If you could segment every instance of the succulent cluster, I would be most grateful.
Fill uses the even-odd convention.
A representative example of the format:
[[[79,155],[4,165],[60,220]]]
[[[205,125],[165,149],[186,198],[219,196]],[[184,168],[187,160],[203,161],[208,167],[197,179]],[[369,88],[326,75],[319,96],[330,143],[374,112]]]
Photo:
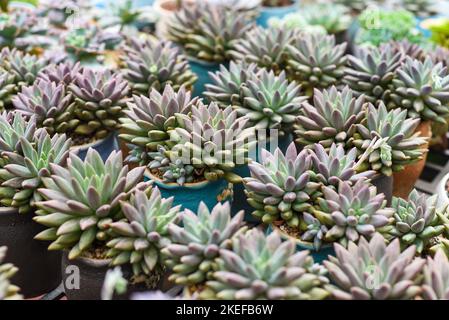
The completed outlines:
[[[324,288],[327,283],[327,279],[308,271],[309,266],[313,264],[313,260],[307,251],[295,252],[295,244],[291,241],[282,242],[280,236],[275,232],[266,237],[261,230],[253,229],[232,239],[232,250],[224,248],[220,250],[220,256],[217,263],[217,269],[213,274],[213,278],[206,283],[206,287],[199,297],[208,299],[243,300],[266,299],[274,300],[287,299],[317,300],[326,298],[329,294]]]
[[[294,30],[286,30],[282,28],[267,28],[257,27],[252,30],[242,39],[237,40],[233,49],[230,53],[234,61],[239,62],[243,61],[249,63],[255,63],[258,67],[273,71],[277,74],[286,69],[286,46],[294,42],[295,37],[299,36],[298,31]]]
[[[23,297],[19,293],[19,288],[15,286],[10,283],[10,279],[17,273],[18,269],[14,265],[7,263],[3,263],[5,264],[0,264],[0,300],[19,300]],[[0,263],[2,263],[6,255],[7,247],[0,247]]]
[[[325,235],[324,240],[328,242],[339,242],[342,246],[347,247],[349,242],[354,242],[363,237],[370,238],[378,231],[389,224],[394,213],[394,209],[386,207],[386,201],[384,193],[377,194],[377,189],[365,180],[358,180],[354,185],[347,181],[340,182],[337,190],[327,186],[323,187],[324,198],[318,199],[319,209],[315,213],[319,220],[330,225],[329,231]]]
[[[24,9],[20,9],[16,8],[18,9],[9,10],[9,12],[0,12],[0,47],[23,47],[26,41],[25,40],[32,32],[33,27],[36,26],[37,20],[36,16],[32,10]]]
[[[87,152],[86,160],[82,161],[76,154],[70,153],[66,168],[57,164],[51,165],[51,176],[42,179],[45,187],[38,190],[45,200],[36,203],[39,209],[36,213],[35,221],[48,228],[34,237],[39,240],[52,241],[48,250],[70,249],[69,258],[73,259],[81,255],[93,246],[95,241],[105,242],[109,240],[110,234],[110,224],[123,218],[123,213],[120,206],[120,201],[127,201],[135,190],[143,190],[147,188],[147,183],[139,183],[143,178],[145,168],[141,167],[128,171],[128,167],[123,165],[121,152],[113,152],[104,163],[97,151],[91,148]]]
[[[346,86],[341,92],[334,86],[327,90],[320,91],[315,89],[313,97],[313,105],[307,102],[303,104],[302,112],[297,118],[297,123],[295,133],[297,137],[297,142],[306,147],[313,147],[313,144],[318,143],[322,145],[327,149],[334,143],[348,147],[352,137],[355,132],[357,124],[361,124],[365,117],[365,112],[367,105],[363,95],[357,98],[353,96],[353,91]]]
[[[438,251],[433,259],[431,257],[427,257],[427,261],[423,269],[422,297],[427,300],[449,300],[449,262],[447,257],[442,251]]]
[[[391,86],[393,81],[396,77],[396,71],[402,64],[404,57],[404,52],[397,52],[388,45],[384,45],[381,49],[374,47],[359,47],[355,56],[348,56],[349,67],[346,71],[346,75],[344,81],[353,91],[357,96],[364,95],[367,101],[377,105],[381,100],[385,103],[389,102],[391,91]]]
[[[392,105],[395,107],[400,107],[408,110],[409,117],[422,119],[423,121],[429,120],[445,124],[447,120],[443,119],[449,115],[449,76],[446,69],[441,63],[435,65],[429,56],[424,62],[407,58],[404,63],[397,71],[397,79],[393,80],[394,89],[391,95]]]
[[[437,195],[427,199],[425,195],[420,195],[415,189],[410,193],[408,201],[401,198],[393,198],[392,206],[395,210],[393,227],[389,232],[391,236],[400,239],[401,245],[404,248],[415,245],[417,253],[420,254],[427,250],[432,239],[442,234],[445,228],[441,222],[438,214],[443,214],[437,210]]]
[[[230,10],[224,6],[210,4],[205,2],[199,2],[193,6],[185,6],[175,13],[173,17],[168,24],[168,35],[169,39],[183,47],[188,56],[201,60],[211,62],[222,62],[230,59],[230,52],[234,47],[236,40],[244,37],[253,26],[246,13],[235,10]]]
[[[126,106],[128,100],[129,88],[128,83],[121,75],[105,70],[100,70],[96,71],[86,68],[79,72],[72,84],[69,85],[69,91],[73,94],[76,105],[75,114],[81,123],[75,128],[75,133],[82,136],[89,136],[93,135],[98,139],[104,138],[112,131],[118,128],[119,124],[119,119],[123,114],[123,110]]]
[[[326,35],[314,33],[304,33],[301,37],[297,37],[293,44],[287,45],[288,58],[287,61],[287,70],[290,78],[301,84],[308,95],[312,95],[313,88],[324,89],[334,85],[339,85],[344,75],[347,58],[346,59],[346,43],[337,45],[334,35]]]
[[[168,41],[158,40],[154,38],[149,38],[143,41],[131,39],[130,45],[124,47],[124,54],[121,59],[122,61],[122,72],[125,78],[129,81],[133,94],[139,94],[148,95],[153,87],[161,93],[167,85],[171,85],[176,92],[181,86],[185,86],[187,89],[191,89],[197,78],[190,68],[186,57],[182,55],[180,49],[176,47]]]
[[[236,166],[243,164],[247,161],[248,145],[254,134],[253,128],[246,129],[248,119],[245,117],[238,117],[238,112],[230,106],[224,109],[220,109],[213,101],[210,105],[205,105],[201,103],[197,106],[193,106],[191,110],[191,115],[181,114],[176,115],[179,126],[172,133],[171,138],[176,144],[170,152],[175,158],[181,157],[188,160],[187,163],[192,165],[196,170],[201,171],[205,179],[212,181],[223,178],[232,183],[236,183],[241,182],[241,178],[232,172]]]
[[[106,244],[111,248],[108,252],[108,257],[112,258],[112,266],[122,265],[128,263],[132,265],[133,273],[137,276],[141,274],[149,275],[153,273],[161,272],[164,268],[160,250],[170,243],[168,231],[168,225],[177,222],[180,206],[172,207],[173,197],[166,199],[161,198],[160,192],[157,187],[153,189],[149,188],[145,191],[136,191],[130,198],[129,202],[121,202],[121,206],[125,219],[111,223],[109,228],[117,235]]]
[[[407,118],[407,110],[395,109],[388,111],[383,103],[381,103],[377,109],[371,103],[366,111],[367,117],[366,125],[360,124],[357,125],[357,132],[354,134],[352,144],[360,150],[360,158],[363,163],[360,167],[361,170],[370,169],[379,172],[386,176],[391,176],[393,172],[402,171],[406,165],[422,159],[423,155],[427,150],[422,146],[426,144],[426,138],[420,137],[420,132],[415,132],[420,120]]]
[[[272,154],[265,150],[262,150],[262,157],[260,163],[254,162],[250,163],[249,166],[251,177],[244,179],[245,192],[247,196],[247,202],[256,210],[251,213],[267,224],[275,221],[282,220],[292,227],[299,227],[301,214],[311,208],[313,201],[319,194],[320,184],[311,180],[309,171],[312,164],[312,158],[306,150],[298,153],[293,142],[288,148],[284,156],[279,148]]]
[[[426,260],[415,258],[416,247],[412,246],[401,252],[399,240],[397,239],[387,245],[383,236],[376,233],[369,242],[365,238],[361,237],[357,244],[350,242],[347,249],[335,243],[336,256],[330,256],[328,261],[324,261],[324,265],[328,269],[330,278],[335,285],[327,287],[334,298],[344,300],[391,300],[416,298],[420,294],[421,289],[417,282]]]
[[[177,115],[183,114],[188,115],[191,111],[192,107],[198,103],[198,98],[192,98],[191,93],[182,86],[176,93],[170,85],[166,85],[162,94],[153,88],[149,97],[135,95],[132,102],[128,103],[128,108],[124,111],[125,117],[120,118],[122,133],[118,136],[129,144],[132,150],[133,150],[127,160],[131,162],[147,165],[152,159],[148,156],[148,152],[153,152],[157,151],[159,145],[164,146],[170,144],[170,131],[174,130],[178,126]]]
[[[79,62],[75,63],[71,63],[70,61],[67,61],[56,64],[51,64],[44,68],[38,75],[37,79],[41,79],[49,82],[53,82],[57,84],[62,84],[67,87],[71,84],[76,80],[78,74],[82,71],[82,67]]]
[[[220,250],[228,248],[232,245],[232,239],[240,233],[244,232],[246,228],[243,225],[244,212],[242,211],[231,218],[231,210],[229,202],[223,204],[219,203],[210,211],[202,201],[199,206],[197,214],[187,209],[182,213],[182,221],[183,227],[173,224],[168,225],[168,231],[172,239],[172,243],[166,246],[162,251],[166,258],[166,265],[172,269],[173,274],[168,278],[175,283],[190,286],[201,285],[212,277],[213,273],[216,269],[216,259],[220,254]]]

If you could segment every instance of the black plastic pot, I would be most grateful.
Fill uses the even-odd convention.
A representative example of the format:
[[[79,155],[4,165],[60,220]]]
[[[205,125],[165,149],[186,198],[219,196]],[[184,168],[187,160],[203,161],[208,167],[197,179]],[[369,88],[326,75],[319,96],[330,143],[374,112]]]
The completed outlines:
[[[63,251],[61,267],[62,273],[64,290],[68,300],[101,300],[101,293],[106,274],[111,267],[109,266],[111,261],[110,259],[99,260],[81,257],[71,260],[68,259],[68,251]],[[122,295],[114,295],[113,300],[127,300],[135,293],[148,291],[152,289],[146,288],[144,284],[133,285],[128,285],[128,290],[126,294]],[[129,265],[121,268],[124,276],[126,279],[130,279],[132,275],[132,271]],[[77,284],[73,277],[76,277],[79,276],[79,287],[76,287]]]
[[[36,223],[32,220],[33,214],[19,214],[14,208],[0,208],[0,246],[7,246],[8,249],[5,261],[13,264],[19,268],[19,272],[10,281],[21,288],[21,293],[27,298],[36,297],[44,294],[56,288],[61,282],[60,264],[61,258],[61,252],[47,251],[48,243],[43,241],[33,240],[34,236],[46,228]]]
[[[383,193],[385,194],[385,198],[387,201],[389,206],[390,205],[391,205],[393,194],[393,176],[378,175],[377,177],[376,177],[371,181],[374,186],[376,186],[378,193]]]

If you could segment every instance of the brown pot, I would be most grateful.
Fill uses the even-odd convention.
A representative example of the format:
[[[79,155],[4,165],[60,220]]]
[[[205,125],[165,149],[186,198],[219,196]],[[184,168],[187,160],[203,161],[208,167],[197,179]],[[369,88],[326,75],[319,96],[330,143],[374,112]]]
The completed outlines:
[[[413,189],[423,170],[426,162],[428,152],[426,151],[423,156],[423,159],[413,164],[406,166],[404,170],[393,174],[394,179],[393,194],[395,197],[399,197],[407,200],[410,193]],[[420,132],[420,136],[430,139],[432,135],[431,126],[431,121],[426,121],[420,123],[415,132]],[[429,145],[427,142],[426,144],[421,147],[424,149],[428,149]]]

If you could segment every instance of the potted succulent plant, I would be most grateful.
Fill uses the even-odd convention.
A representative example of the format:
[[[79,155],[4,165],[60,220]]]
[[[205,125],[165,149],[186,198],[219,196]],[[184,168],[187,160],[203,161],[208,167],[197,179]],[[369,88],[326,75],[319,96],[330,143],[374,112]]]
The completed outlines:
[[[182,47],[189,59],[191,68],[198,78],[195,88],[194,96],[200,95],[204,90],[205,83],[209,82],[208,72],[218,70],[220,64],[226,64],[230,59],[230,52],[233,48],[236,40],[242,38],[254,26],[245,13],[221,6],[209,4],[205,1],[196,3],[194,6],[185,6],[170,19],[168,26],[168,38],[178,45]]]
[[[133,275],[130,282],[135,285],[133,289],[128,289],[128,295],[136,291],[155,289],[160,283],[164,276],[165,268],[161,252],[162,249],[169,245],[171,241],[168,230],[169,224],[176,224],[180,217],[179,213],[181,206],[172,206],[174,198],[163,199],[160,192],[157,187],[153,189],[151,188],[145,191],[137,191],[133,194],[128,202],[120,202],[125,219],[110,224],[111,231],[116,235],[106,244],[110,249],[107,253],[107,257],[112,259],[111,266],[118,266],[131,264]]]
[[[289,79],[294,80],[301,84],[303,89],[308,96],[312,96],[314,88],[319,89],[325,89],[332,86],[341,84],[345,71],[347,59],[346,53],[347,43],[336,44],[335,36],[316,33],[305,33],[300,37],[296,37],[294,43],[287,45],[287,72]]]
[[[27,121],[18,114],[4,113],[0,117],[0,244],[9,246],[8,261],[12,262],[20,268],[20,273],[15,277],[15,282],[22,287],[23,293],[26,297],[35,297],[43,294],[57,287],[61,280],[60,267],[60,254],[47,252],[45,243],[33,240],[34,236],[44,229],[32,220],[34,215],[36,202],[41,199],[37,189],[42,186],[42,178],[49,175],[50,166],[58,164],[64,166],[67,159],[71,142],[63,135],[55,135],[51,138],[45,130],[36,130],[36,125],[34,117]]]
[[[298,0],[262,0],[262,6],[259,17],[257,19],[257,24],[263,27],[268,27],[268,21],[272,18],[281,18],[287,14],[298,9]]]
[[[19,293],[20,289],[16,286],[11,284],[11,280],[17,272],[19,270],[13,264],[7,263],[3,263],[6,255],[7,249],[4,245],[3,247],[0,247],[0,264],[0,280],[0,300],[21,300],[22,296]]]
[[[292,140],[293,125],[296,117],[300,112],[301,105],[308,98],[301,96],[301,88],[294,82],[289,82],[283,70],[277,77],[274,72],[263,69],[258,70],[255,64],[248,65],[244,62],[238,63],[231,62],[229,70],[221,66],[221,71],[211,75],[214,84],[206,85],[207,90],[204,94],[210,101],[216,101],[222,108],[231,104],[240,117],[248,118],[247,127],[256,129],[256,142],[249,145],[248,157],[252,160],[258,161],[262,149],[274,149],[278,146],[284,151]],[[233,207],[234,212],[241,210],[249,211],[243,191],[243,186],[235,184],[234,189],[235,201]],[[249,168],[244,165],[236,168],[234,172],[243,177],[249,177]]]
[[[434,258],[428,257],[423,269],[423,280],[421,297],[426,300],[445,300],[449,299],[449,290],[448,285],[449,281],[448,277],[447,272],[449,265],[448,257],[442,251],[438,251]]]
[[[440,218],[443,214],[443,210],[437,207],[438,199],[436,195],[429,198],[422,194],[421,195],[414,189],[409,196],[408,201],[401,198],[393,198],[392,206],[395,210],[393,227],[388,231],[392,237],[400,239],[401,248],[404,249],[412,245],[416,246],[416,254],[423,254],[429,252],[430,245],[434,243],[434,239],[439,236],[444,232],[445,228],[444,222]]]
[[[124,47],[124,53],[121,58],[121,70],[125,79],[128,80],[133,94],[138,95],[140,94],[148,96],[153,88],[162,93],[166,85],[170,85],[177,92],[182,85],[188,90],[192,90],[197,77],[190,69],[187,59],[181,52],[180,48],[175,47],[171,42],[150,37],[145,40],[139,40],[131,39],[130,44]]]
[[[384,237],[380,234],[376,233],[369,242],[363,237],[356,243],[350,242],[347,249],[339,244],[335,244],[336,257],[329,257],[329,261],[324,261],[324,266],[329,270],[329,277],[333,285],[326,287],[331,293],[333,298],[339,300],[404,300],[415,299],[422,292],[418,283],[425,261],[424,259],[415,257],[415,247],[411,246],[401,253],[399,240],[397,239],[387,245]]]
[[[140,167],[129,171],[127,166],[123,166],[121,152],[112,152],[106,161],[102,160],[98,152],[90,148],[84,161],[75,154],[71,152],[66,167],[55,164],[51,168],[51,176],[43,179],[44,187],[38,190],[44,199],[36,204],[38,208],[34,220],[47,228],[35,236],[37,240],[51,241],[48,250],[63,250],[62,270],[65,293],[69,299],[99,299],[101,288],[105,274],[111,262],[107,257],[108,249],[106,245],[113,237],[113,232],[110,228],[111,223],[121,220],[124,216],[120,202],[129,200],[135,190],[145,190],[149,185],[141,182],[145,168]],[[68,286],[67,277],[71,276],[67,268],[71,265],[76,265],[80,271],[80,288]]]
[[[378,181],[380,189],[387,195],[387,198],[390,202],[392,194],[406,198],[408,194],[403,195],[397,189],[398,182],[394,173],[403,171],[409,165],[417,162],[422,159],[427,151],[426,147],[427,139],[420,136],[420,133],[416,131],[419,124],[419,119],[408,118],[407,111],[399,108],[388,111],[381,101],[379,107],[377,108],[370,104],[366,110],[366,122],[363,124],[356,124],[357,128],[352,140],[352,144],[359,149],[360,158],[364,163],[360,166],[366,169],[370,168],[381,175],[380,181]],[[402,190],[409,186],[401,186]]]
[[[195,296],[203,291],[205,287],[206,281],[210,280],[216,268],[217,263],[216,259],[220,254],[220,249],[230,248],[233,238],[242,233],[247,229],[243,224],[244,212],[242,211],[231,218],[231,208],[228,202],[223,204],[219,203],[211,210],[202,202],[194,213],[187,209],[182,215],[182,227],[175,224],[169,224],[168,229],[172,242],[165,247],[162,251],[167,265],[173,272],[168,279],[176,284],[184,286],[186,295],[191,296]]]
[[[445,117],[447,117],[449,112],[447,105],[449,102],[449,77],[445,69],[441,63],[435,65],[429,57],[423,62],[407,57],[404,64],[397,71],[397,79],[393,80],[394,89],[392,90],[390,107],[399,107],[407,111],[409,117],[419,119],[419,125],[415,132],[419,132],[421,137],[431,138],[431,122],[439,123],[446,125]],[[427,155],[425,152],[422,161],[408,167],[403,171],[395,175],[395,194],[401,197],[406,197],[410,192],[423,169]],[[425,141],[422,145],[422,149],[426,149],[428,145]]]
[[[261,230],[253,229],[243,234],[239,234],[233,238],[231,248],[220,248],[216,265],[216,269],[212,274],[212,278],[206,282],[205,287],[198,297],[205,299],[244,300],[268,299],[273,300],[321,300],[328,297],[329,293],[325,288],[329,282],[325,270],[314,264],[313,260],[306,251],[300,252],[295,252],[295,245],[293,241],[282,241],[280,236],[275,233],[266,236]],[[252,273],[247,270],[254,270]]]

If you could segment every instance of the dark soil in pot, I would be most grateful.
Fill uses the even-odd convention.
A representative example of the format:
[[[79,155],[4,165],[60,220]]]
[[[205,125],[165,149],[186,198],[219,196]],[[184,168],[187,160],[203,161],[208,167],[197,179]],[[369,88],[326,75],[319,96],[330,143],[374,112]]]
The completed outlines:
[[[85,257],[81,257],[71,260],[68,259],[68,251],[63,251],[61,269],[62,273],[64,290],[68,300],[101,300],[101,293],[104,281],[107,271],[111,268],[109,265],[112,260],[106,259],[94,259]],[[134,284],[128,279],[132,279],[132,271],[130,266],[121,266],[124,277],[128,280],[128,290],[126,294],[120,295],[114,295],[113,300],[128,300],[135,293],[143,292],[156,289],[150,288],[143,283]],[[158,278],[158,284],[161,282]]]
[[[34,240],[34,236],[46,229],[32,220],[33,214],[27,214],[21,215],[15,209],[7,208],[0,208],[0,246],[7,246],[8,250],[5,261],[13,264],[19,268],[19,272],[10,281],[21,288],[21,293],[27,298],[36,297],[45,294],[54,289],[60,284],[61,280],[60,265],[61,257],[61,253],[47,250],[49,243],[41,241]]]

